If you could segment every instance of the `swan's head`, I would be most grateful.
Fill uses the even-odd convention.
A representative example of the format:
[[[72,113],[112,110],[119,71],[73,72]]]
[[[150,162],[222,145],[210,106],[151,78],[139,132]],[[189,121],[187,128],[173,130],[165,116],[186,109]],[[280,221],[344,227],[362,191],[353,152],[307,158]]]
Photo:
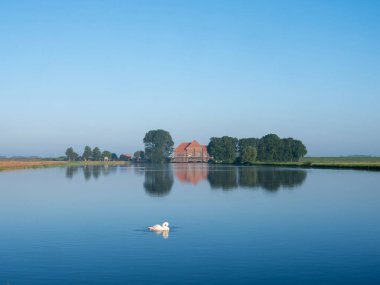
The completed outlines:
[[[161,225],[164,227],[169,227],[169,223],[167,222],[165,222]]]

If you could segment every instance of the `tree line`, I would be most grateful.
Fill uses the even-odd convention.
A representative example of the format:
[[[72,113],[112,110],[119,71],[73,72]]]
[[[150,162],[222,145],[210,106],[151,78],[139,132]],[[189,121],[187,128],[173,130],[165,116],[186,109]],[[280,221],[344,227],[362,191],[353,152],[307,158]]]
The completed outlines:
[[[251,164],[257,162],[288,162],[299,161],[299,159],[306,155],[307,150],[302,141],[291,138],[281,138],[274,134],[268,134],[259,139],[260,138],[247,138],[239,139],[227,136],[219,137],[212,137],[207,147],[209,154],[216,163],[228,163]]]
[[[291,138],[281,138],[274,134],[269,134],[259,138],[245,138],[239,139],[227,136],[219,137],[212,137],[207,147],[208,152],[212,159],[215,163],[238,164],[251,164],[257,162],[288,162],[299,161],[299,159],[306,155],[307,150],[304,144],[299,140]],[[145,159],[149,162],[158,163],[169,162],[174,149],[174,143],[169,132],[161,129],[156,130],[152,130],[145,134],[143,141],[145,145]]]
[[[98,147],[94,147],[92,150],[90,146],[85,146],[84,150],[82,155],[80,155],[76,152],[74,150],[72,147],[67,148],[66,152],[65,152],[67,160],[70,161],[99,161],[110,160],[115,161],[119,160],[118,155],[107,150],[101,151]]]
[[[207,149],[214,163],[235,164],[252,164],[256,162],[288,162],[299,161],[299,159],[306,155],[307,150],[304,144],[299,140],[291,138],[281,138],[274,134],[269,134],[259,138],[246,138],[238,139],[234,137],[225,136],[221,137],[211,137]],[[151,130],[145,134],[143,140],[145,147],[145,151],[140,150],[135,152],[133,157],[127,157],[122,154],[119,158],[116,154],[106,150],[102,152],[97,146],[92,150],[89,146],[85,146],[83,154],[79,156],[71,147],[66,150],[66,154],[67,160],[71,161],[82,160],[80,161],[123,160],[134,160],[140,162],[146,162],[157,163],[170,162],[174,147],[174,143],[169,132],[165,130],[160,129],[156,130]]]

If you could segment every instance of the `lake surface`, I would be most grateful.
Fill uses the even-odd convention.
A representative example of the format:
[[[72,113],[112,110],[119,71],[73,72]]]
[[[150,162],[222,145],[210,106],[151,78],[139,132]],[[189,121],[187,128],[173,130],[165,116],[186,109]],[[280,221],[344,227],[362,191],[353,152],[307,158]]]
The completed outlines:
[[[228,167],[197,164],[161,166],[144,166],[56,168],[0,172],[0,284],[236,284],[380,284],[380,173],[350,170],[297,169],[262,167]],[[146,231],[147,226],[168,220],[172,229],[167,236]]]

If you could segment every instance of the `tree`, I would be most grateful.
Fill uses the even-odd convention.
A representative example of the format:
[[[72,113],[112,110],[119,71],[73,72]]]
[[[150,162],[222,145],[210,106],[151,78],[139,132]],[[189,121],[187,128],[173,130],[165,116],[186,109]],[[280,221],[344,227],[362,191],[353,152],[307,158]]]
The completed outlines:
[[[106,151],[103,151],[101,156],[103,161],[104,160],[107,158],[109,160],[111,160],[112,156],[112,153],[110,151],[104,150]]]
[[[277,135],[273,134],[268,134],[260,139],[258,145],[257,152],[258,150],[258,155],[257,159],[260,161],[297,161],[307,153],[306,148],[301,141],[290,138],[286,138],[280,139]]]
[[[277,135],[273,134],[268,134],[260,139],[257,150],[258,152],[257,159],[260,161],[279,161],[281,156],[280,149],[282,144],[281,140]]]
[[[305,156],[307,154],[307,150],[305,146],[302,142],[298,140],[294,140],[292,147],[292,150],[293,158],[295,161],[299,161],[300,158]]]
[[[85,161],[90,160],[91,160],[92,155],[92,151],[90,147],[89,146],[85,146],[84,151],[82,156]]]
[[[150,162],[157,163],[161,163],[165,161],[170,159],[169,158],[173,151],[173,147],[174,143],[171,136],[169,132],[161,129],[156,130],[151,130],[145,134],[143,141],[145,145],[145,155],[146,159]]]
[[[135,161],[140,161],[144,160],[145,156],[145,155],[144,151],[140,150],[141,151],[137,151],[135,152],[133,157]]]
[[[68,160],[70,161],[74,161],[78,158],[78,154],[74,151],[72,147],[71,147],[67,148],[67,149],[65,153],[67,157]]]
[[[112,161],[117,161],[118,159],[118,157],[116,153],[112,153],[111,156]]]
[[[260,139],[256,138],[242,138],[244,139],[239,139],[238,144],[238,149],[240,158],[242,155],[243,150],[247,147],[250,146],[254,147],[257,150]]]
[[[247,146],[242,150],[241,159],[241,163],[245,164],[246,163],[251,164],[255,162],[257,157],[257,152],[256,148],[251,146]]]
[[[216,137],[212,137],[207,147],[208,152],[214,159],[214,161],[218,162],[227,163],[231,163],[235,162],[236,158],[237,150],[237,144],[238,140],[236,138],[225,136],[224,136],[220,138]]]
[[[95,147],[92,152],[92,156],[94,161],[98,161],[101,160],[102,156],[102,154],[99,148],[97,147]]]

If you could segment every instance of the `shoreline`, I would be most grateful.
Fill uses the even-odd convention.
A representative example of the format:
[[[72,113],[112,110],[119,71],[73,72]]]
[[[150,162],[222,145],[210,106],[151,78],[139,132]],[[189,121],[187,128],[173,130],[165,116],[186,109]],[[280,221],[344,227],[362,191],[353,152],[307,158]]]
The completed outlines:
[[[26,169],[46,168],[59,167],[81,166],[92,165],[125,165],[131,163],[126,161],[111,161],[107,162],[101,161],[76,161],[72,162],[64,161],[49,161],[39,160],[33,161],[11,160],[0,160],[0,171],[8,171]]]
[[[212,165],[223,165],[246,166],[262,166],[283,167],[287,167],[307,169],[338,169],[342,170],[346,169],[372,171],[380,171],[380,162],[356,162],[354,161],[350,162],[328,161],[322,162],[303,161],[299,162],[256,162],[252,164],[247,164],[243,165],[237,164],[222,164],[217,163]],[[111,161],[107,162],[101,161],[76,161],[72,162],[64,161],[49,161],[39,160],[33,161],[25,160],[27,161],[19,160],[0,160],[0,171],[8,171],[26,169],[44,168],[77,166],[106,165],[127,165],[133,163],[129,161]]]
[[[380,171],[380,163],[374,162],[367,162],[369,163],[361,162],[353,162],[349,163],[339,162],[258,162],[250,165],[255,166],[264,166],[285,167],[289,167],[307,169],[332,169],[343,170],[347,169],[356,170],[379,171]]]

